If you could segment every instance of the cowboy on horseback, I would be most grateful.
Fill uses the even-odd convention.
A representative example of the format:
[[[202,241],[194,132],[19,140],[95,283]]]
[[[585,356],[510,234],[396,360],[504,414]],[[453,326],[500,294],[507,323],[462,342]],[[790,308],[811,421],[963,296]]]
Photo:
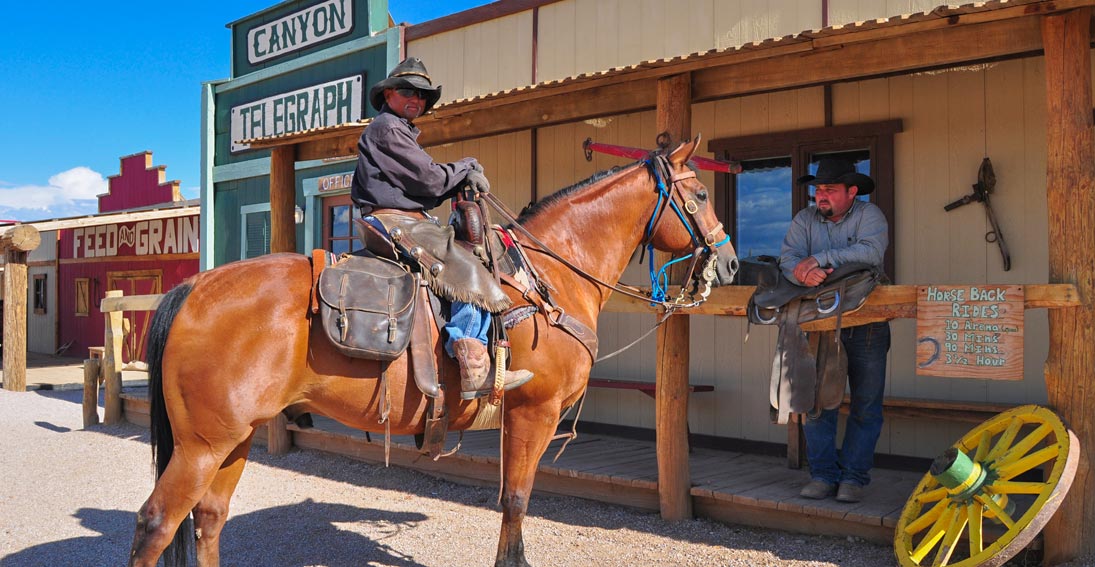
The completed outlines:
[[[365,129],[358,143],[359,156],[353,180],[351,195],[364,220],[397,242],[401,235],[412,236],[432,259],[422,272],[432,290],[452,301],[451,315],[444,328],[447,334],[445,349],[459,364],[461,375],[461,398],[467,400],[489,394],[495,373],[486,347],[492,313],[501,312],[511,304],[477,257],[462,247],[454,244],[454,231],[427,212],[455,195],[466,185],[476,191],[489,191],[489,184],[480,164],[471,157],[450,163],[436,163],[417,141],[420,131],[412,122],[431,109],[441,96],[441,85],[434,86],[423,62],[411,56],[395,67],[389,75],[370,89],[370,103],[379,113]],[[527,370],[505,371],[503,390],[508,390],[522,385],[534,376]]]

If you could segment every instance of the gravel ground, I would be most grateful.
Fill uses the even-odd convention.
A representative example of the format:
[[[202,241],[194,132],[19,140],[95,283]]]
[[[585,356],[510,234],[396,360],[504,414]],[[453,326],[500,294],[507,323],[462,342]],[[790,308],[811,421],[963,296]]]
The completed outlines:
[[[232,512],[222,540],[223,565],[445,567],[493,564],[500,520],[495,489],[457,485],[405,469],[376,466],[336,456],[298,450],[274,459],[257,448],[234,497]],[[147,434],[131,424],[82,430],[79,392],[42,392],[16,393],[0,390],[0,514],[0,566],[122,566],[128,554],[137,510],[152,488],[152,473]],[[653,513],[577,499],[536,494],[532,500],[524,531],[528,559],[535,566],[820,566],[877,567],[895,564],[892,549],[857,540],[801,535],[720,524],[703,520],[668,523]]]

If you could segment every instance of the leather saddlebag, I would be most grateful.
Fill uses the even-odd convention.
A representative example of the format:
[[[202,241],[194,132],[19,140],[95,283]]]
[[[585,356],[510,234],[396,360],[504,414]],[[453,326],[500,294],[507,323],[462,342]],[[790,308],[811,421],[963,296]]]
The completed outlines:
[[[388,361],[399,357],[407,348],[411,334],[417,285],[414,276],[395,262],[375,257],[350,256],[322,272],[317,285],[320,304],[321,322],[328,338],[339,351],[349,357]]]

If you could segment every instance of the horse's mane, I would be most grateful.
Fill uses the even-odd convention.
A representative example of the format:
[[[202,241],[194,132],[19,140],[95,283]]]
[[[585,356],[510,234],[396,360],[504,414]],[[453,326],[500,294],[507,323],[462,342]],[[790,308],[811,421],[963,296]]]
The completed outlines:
[[[624,166],[616,166],[610,169],[597,172],[590,177],[584,180],[559,190],[552,194],[540,200],[525,207],[521,212],[517,220],[521,223],[536,215],[541,212],[550,208],[555,204],[563,200],[568,196],[592,185],[599,181],[642,162],[637,162]]]

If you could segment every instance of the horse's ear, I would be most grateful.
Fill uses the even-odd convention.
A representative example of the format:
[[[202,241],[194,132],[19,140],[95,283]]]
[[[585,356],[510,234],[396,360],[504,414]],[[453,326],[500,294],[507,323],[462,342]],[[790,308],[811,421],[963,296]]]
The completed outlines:
[[[678,146],[669,156],[670,161],[677,166],[682,166],[690,160],[700,145],[702,135],[697,134],[695,138]]]

